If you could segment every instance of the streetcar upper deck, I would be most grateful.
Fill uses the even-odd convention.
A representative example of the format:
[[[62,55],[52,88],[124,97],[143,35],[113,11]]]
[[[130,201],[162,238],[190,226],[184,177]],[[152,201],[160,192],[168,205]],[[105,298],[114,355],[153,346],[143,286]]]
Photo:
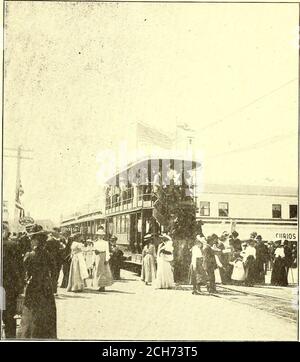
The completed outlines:
[[[184,187],[192,190],[191,193],[195,196],[195,188],[197,177],[195,173],[201,166],[200,162],[183,159],[169,159],[165,158],[159,159],[150,158],[143,159],[127,165],[127,167],[120,171],[115,173],[113,177],[109,178],[106,183],[105,198],[105,214],[121,213],[136,210],[142,208],[152,208],[153,204],[152,194],[155,187],[161,185],[165,187],[172,185],[180,187]]]

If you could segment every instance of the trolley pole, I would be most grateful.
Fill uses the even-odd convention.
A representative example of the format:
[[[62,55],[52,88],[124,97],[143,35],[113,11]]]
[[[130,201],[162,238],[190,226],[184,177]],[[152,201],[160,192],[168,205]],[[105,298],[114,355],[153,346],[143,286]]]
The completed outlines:
[[[16,151],[16,155],[12,154],[14,155],[4,154],[5,159],[6,158],[13,158],[17,159],[16,181],[15,196],[15,201],[17,201],[18,197],[19,189],[20,185],[21,169],[21,160],[30,160],[34,159],[31,157],[27,157],[23,156],[23,153],[30,153],[34,151],[31,149],[23,149],[22,146],[18,146],[18,148],[4,148],[5,151],[13,152],[15,153]],[[15,225],[14,226],[17,232],[18,230],[19,232],[18,213],[19,213],[18,209],[15,204],[14,213],[14,221]]]

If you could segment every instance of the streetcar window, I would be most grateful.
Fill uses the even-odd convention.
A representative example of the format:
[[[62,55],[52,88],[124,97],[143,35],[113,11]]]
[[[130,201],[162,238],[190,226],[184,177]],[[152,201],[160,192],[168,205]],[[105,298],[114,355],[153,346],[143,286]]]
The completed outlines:
[[[297,218],[298,205],[289,205],[289,212],[290,218]]]
[[[200,201],[200,215],[203,216],[210,216],[210,202],[202,201]]]
[[[272,207],[272,218],[281,218],[281,205],[279,204],[273,204]]]
[[[122,216],[118,216],[118,233],[122,233]]]
[[[229,214],[229,206],[228,202],[219,202],[219,216],[222,217],[227,217]]]

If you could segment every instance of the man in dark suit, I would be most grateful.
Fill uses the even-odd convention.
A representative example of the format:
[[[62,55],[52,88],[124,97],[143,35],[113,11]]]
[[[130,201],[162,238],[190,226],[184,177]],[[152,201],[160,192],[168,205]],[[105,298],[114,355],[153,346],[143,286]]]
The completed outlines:
[[[257,243],[256,246],[256,262],[255,260],[256,266],[256,278],[255,282],[259,284],[264,284],[265,282],[265,278],[266,268],[265,266],[268,260],[268,249],[266,245],[264,243],[260,234],[256,238]]]
[[[241,242],[242,241],[238,238],[239,234],[238,232],[234,230],[231,235],[229,240],[230,244],[233,248],[234,253],[235,252],[239,252],[242,251]]]
[[[214,272],[217,267],[214,251],[213,251],[212,247],[214,243],[214,239],[209,236],[208,236],[205,241],[204,237],[202,240],[203,246],[203,267],[207,274],[208,278],[207,289],[209,293],[216,293],[215,277],[215,273]]]
[[[120,270],[122,265],[123,259],[123,255],[124,255],[122,251],[118,246],[116,243],[117,239],[116,237],[112,237],[111,240],[111,250],[109,263],[110,265],[114,281],[115,280],[119,280],[121,279],[120,274]]]
[[[63,263],[63,251],[65,247],[65,246],[61,237],[60,236],[60,229],[58,228],[53,228],[53,230],[49,236],[48,240],[46,242],[45,249],[47,250],[51,257],[54,265],[54,272],[52,276],[53,286],[53,290],[54,294],[57,294],[57,288],[60,271]]]
[[[285,261],[287,275],[288,277],[289,269],[292,267],[293,263],[293,256],[292,249],[288,240],[284,240],[284,244],[283,242],[284,247]]]
[[[9,230],[7,225],[3,223],[3,285],[5,292],[5,309],[3,312],[3,321],[5,325],[5,334],[6,338],[16,338],[16,320],[14,317],[17,311],[17,298],[19,294],[22,294],[24,286],[24,274],[22,257],[19,246],[15,240],[9,240]]]

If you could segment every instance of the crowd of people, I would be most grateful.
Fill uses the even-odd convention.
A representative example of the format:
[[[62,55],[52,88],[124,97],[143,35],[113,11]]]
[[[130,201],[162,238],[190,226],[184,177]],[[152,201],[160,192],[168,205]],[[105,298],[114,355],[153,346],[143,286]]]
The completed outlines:
[[[240,241],[238,231],[234,231],[230,234],[224,231],[221,236],[213,234],[206,237],[198,235],[190,251],[190,257],[189,280],[193,287],[193,294],[197,294],[201,293],[201,285],[205,285],[209,293],[216,293],[216,275],[220,279],[219,281],[224,285],[232,284],[250,286],[257,284],[265,284],[266,275],[268,270],[271,271],[271,285],[280,286],[288,286],[288,279],[289,269],[297,266],[297,243],[286,240],[282,241],[280,240],[273,242],[264,242],[262,236],[254,232],[252,233],[247,241]],[[152,283],[160,288],[171,287],[171,283],[164,284],[165,280],[173,280],[173,276],[170,276],[173,271],[173,248],[171,239],[167,241],[170,245],[166,248],[165,243],[160,243],[157,249],[152,236],[146,235],[144,241],[142,268],[141,278],[147,285]]]
[[[195,294],[199,292],[201,282],[207,279],[208,291],[215,291],[215,278],[216,274],[215,270],[219,271],[220,281],[223,284],[234,284],[252,286],[255,284],[265,284],[266,273],[269,269],[271,272],[271,285],[280,286],[287,286],[289,269],[296,266],[297,260],[297,244],[288,241],[264,242],[262,236],[253,231],[248,240],[243,242],[238,238],[239,234],[234,230],[230,236],[226,231],[219,238],[215,233],[205,238],[197,235],[197,240],[195,245],[192,249],[191,279],[193,284]],[[210,268],[206,265],[208,261]]]
[[[6,293],[6,306],[2,317],[5,328],[5,338],[16,338],[16,320],[15,315],[19,312],[21,316],[21,338],[52,339],[57,338],[56,321],[56,309],[55,298],[61,273],[62,277],[60,288],[66,288],[66,292],[82,292],[87,286],[87,279],[92,279],[89,287],[101,292],[105,291],[105,287],[112,285],[114,280],[120,279],[120,269],[122,265],[123,253],[116,244],[117,239],[113,237],[108,238],[102,226],[97,232],[96,240],[86,239],[81,233],[77,232],[71,235],[68,231],[63,234],[59,228],[54,228],[51,232],[43,230],[42,226],[35,224],[29,226],[24,233],[14,234],[9,233],[8,224],[3,224],[3,286]],[[22,307],[19,311],[18,304],[22,295]]]
[[[6,293],[6,308],[2,315],[5,328],[5,338],[16,338],[16,321],[15,316],[18,311],[21,315],[21,338],[50,339],[57,338],[55,297],[61,275],[60,287],[65,288],[67,292],[83,292],[87,287],[102,292],[120,278],[120,272],[124,259],[124,254],[117,244],[117,238],[106,234],[103,226],[98,229],[94,240],[88,239],[79,232],[71,234],[69,231],[63,232],[57,227],[50,232],[36,224],[28,226],[25,233],[10,234],[7,224],[3,224],[3,286]],[[215,234],[207,236],[197,235],[193,246],[189,249],[190,257],[189,280],[193,287],[193,295],[201,294],[201,287],[206,286],[208,293],[216,293],[216,272],[218,272],[221,284],[243,284],[249,286],[256,284],[264,284],[267,271],[271,269],[271,284],[278,286],[287,286],[289,269],[297,266],[297,244],[286,241],[264,242],[261,236],[256,233],[251,234],[249,240],[243,242],[238,238],[239,234],[234,230],[230,235],[226,231],[219,237]],[[144,236],[142,259],[141,280],[147,285],[151,285],[158,289],[169,289],[174,287],[174,244],[170,235],[162,234],[155,238],[151,233]],[[22,310],[18,310],[18,301],[23,294]]]

